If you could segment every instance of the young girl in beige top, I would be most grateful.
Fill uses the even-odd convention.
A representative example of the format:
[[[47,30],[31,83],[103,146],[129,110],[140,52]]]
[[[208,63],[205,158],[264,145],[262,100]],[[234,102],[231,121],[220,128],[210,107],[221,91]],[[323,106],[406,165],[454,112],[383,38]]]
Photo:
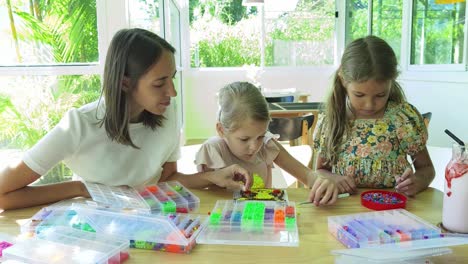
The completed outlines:
[[[236,164],[244,168],[251,174],[255,173],[262,177],[266,187],[271,187],[273,163],[277,165],[295,177],[301,182],[312,187],[308,199],[318,205],[333,204],[336,200],[338,190],[333,181],[324,177],[319,178],[309,169],[295,159],[277,142],[267,130],[270,120],[267,102],[257,87],[247,82],[236,82],[223,87],[219,93],[219,104],[220,108],[216,128],[218,136],[211,138],[204,143],[196,156],[196,163],[199,171],[212,171],[222,169],[231,165]]]

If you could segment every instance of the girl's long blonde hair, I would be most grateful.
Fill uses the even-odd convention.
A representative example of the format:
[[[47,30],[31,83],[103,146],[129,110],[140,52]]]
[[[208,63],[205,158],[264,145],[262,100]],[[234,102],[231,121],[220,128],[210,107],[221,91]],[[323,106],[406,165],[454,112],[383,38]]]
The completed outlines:
[[[347,46],[342,57],[340,66],[335,73],[330,93],[326,100],[324,124],[321,132],[330,135],[326,137],[323,143],[325,150],[324,157],[329,164],[335,164],[337,160],[338,152],[344,136],[348,133],[350,120],[347,114],[347,91],[343,84],[354,82],[361,83],[369,80],[384,81],[391,81],[392,83],[388,100],[393,101],[398,103],[406,101],[404,93],[396,78],[398,77],[397,62],[396,56],[393,50],[383,39],[373,36],[367,36],[367,37],[356,39]]]

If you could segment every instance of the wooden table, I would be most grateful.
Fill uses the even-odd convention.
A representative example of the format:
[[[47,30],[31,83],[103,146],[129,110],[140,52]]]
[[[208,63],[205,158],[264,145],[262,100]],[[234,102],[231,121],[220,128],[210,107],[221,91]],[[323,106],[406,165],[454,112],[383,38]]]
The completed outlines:
[[[138,249],[131,249],[131,257],[126,263],[215,263],[279,263],[334,263],[334,256],[329,253],[334,249],[342,249],[346,248],[327,231],[327,216],[351,214],[370,211],[360,205],[358,194],[340,200],[334,206],[318,208],[309,204],[298,207],[298,224],[300,243],[299,247],[236,246],[224,245],[197,245],[190,254],[180,254]],[[408,198],[407,210],[435,225],[441,221],[442,204],[443,192],[430,188],[415,198]],[[0,232],[16,235],[20,233],[19,224],[29,218],[42,207],[34,207],[25,209],[7,211],[0,214]],[[201,199],[200,214],[206,214],[214,207],[216,200],[228,199],[232,198],[232,194],[224,190],[193,190],[193,193]],[[433,263],[468,263],[468,246],[464,245],[452,248],[455,253],[432,258]],[[304,188],[288,189],[288,195],[291,201],[303,201],[308,194],[308,190]]]

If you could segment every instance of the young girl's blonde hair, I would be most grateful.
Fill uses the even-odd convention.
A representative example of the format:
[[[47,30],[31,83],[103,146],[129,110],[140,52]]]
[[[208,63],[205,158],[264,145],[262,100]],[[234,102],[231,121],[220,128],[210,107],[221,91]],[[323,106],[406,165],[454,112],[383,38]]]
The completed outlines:
[[[225,86],[219,91],[218,96],[219,109],[218,116],[218,120],[225,130],[232,132],[236,130],[244,120],[251,119],[257,121],[269,121],[270,119],[268,107],[266,100],[258,88],[249,82],[235,82]]]
[[[342,140],[349,127],[349,118],[347,114],[347,92],[343,84],[353,82],[362,83],[369,80],[384,81],[391,81],[392,83],[388,100],[399,103],[407,100],[401,87],[396,80],[398,76],[397,64],[397,59],[393,50],[383,39],[373,36],[367,36],[367,37],[356,39],[347,46],[343,54],[340,66],[335,73],[332,86],[331,92],[328,96],[326,101],[324,126],[322,132],[330,136],[325,137],[324,145],[325,149],[324,158],[331,164],[335,164],[337,158],[339,146],[343,143]]]

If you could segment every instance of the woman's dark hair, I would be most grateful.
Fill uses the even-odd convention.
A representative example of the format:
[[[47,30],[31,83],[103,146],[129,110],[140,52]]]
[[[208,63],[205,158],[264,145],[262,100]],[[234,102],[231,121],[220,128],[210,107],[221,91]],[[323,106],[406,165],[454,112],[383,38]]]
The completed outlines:
[[[104,95],[105,105],[105,114],[100,124],[104,124],[107,134],[111,139],[121,144],[128,145],[137,148],[133,143],[130,137],[129,130],[130,116],[129,105],[132,92],[136,87],[140,78],[154,65],[159,61],[164,51],[169,51],[174,54],[176,49],[165,40],[152,32],[142,29],[136,28],[119,30],[114,36],[111,42],[107,53],[103,77],[103,86],[102,95]],[[153,114],[144,110],[141,116],[143,124],[154,129],[162,125],[163,116]],[[126,83],[126,87],[124,90],[124,79]]]

